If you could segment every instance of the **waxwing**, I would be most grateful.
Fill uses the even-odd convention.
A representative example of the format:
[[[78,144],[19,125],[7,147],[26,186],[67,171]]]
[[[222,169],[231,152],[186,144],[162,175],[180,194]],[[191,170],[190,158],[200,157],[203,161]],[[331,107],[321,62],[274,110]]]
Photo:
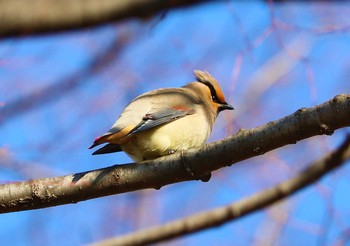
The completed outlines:
[[[233,107],[226,102],[224,95],[217,81],[207,72],[195,70],[194,72],[197,81],[190,83],[180,88],[171,88],[159,89],[145,93],[137,97],[127,106],[109,131],[95,139],[90,149],[100,144],[107,143],[105,146],[97,150],[92,154],[101,154],[122,151],[124,151],[136,162],[153,159],[180,151],[202,146],[206,142],[212,130],[213,125],[218,114],[222,111],[227,109],[232,111]]]

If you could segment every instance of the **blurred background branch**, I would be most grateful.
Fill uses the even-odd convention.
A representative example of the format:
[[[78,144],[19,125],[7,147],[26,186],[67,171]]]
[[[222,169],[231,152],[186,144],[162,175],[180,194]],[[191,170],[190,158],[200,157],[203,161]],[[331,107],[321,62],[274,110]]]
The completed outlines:
[[[105,24],[132,17],[146,18],[155,14],[160,11],[209,1],[207,0],[117,0],[101,0],[97,1],[93,0],[38,0],[34,1],[20,0],[12,0],[10,1],[0,1],[0,37],[7,37],[24,35],[29,34],[39,34],[70,30],[80,28],[87,28],[101,24]]]
[[[160,226],[143,230],[123,236],[107,239],[91,245],[96,246],[117,246],[147,245],[155,243],[163,242],[170,239],[187,235],[207,229],[219,226],[245,216],[258,210],[271,205],[317,181],[325,175],[346,162],[350,157],[350,136],[347,136],[341,146],[332,152],[327,154],[317,161],[310,163],[307,167],[294,177],[281,183],[274,187],[267,189],[236,202],[229,205],[212,210],[192,215],[186,218],[167,223]]]
[[[71,205],[1,215],[0,236],[2,245],[22,245],[29,242],[33,245],[83,245],[157,225],[228,204],[275,185],[300,173],[310,163],[336,148],[349,132],[348,127],[337,130],[332,136],[310,137],[322,134],[332,134],[333,128],[341,119],[349,120],[348,112],[338,115],[339,107],[327,107],[332,118],[307,117],[311,113],[303,108],[285,119],[281,118],[302,107],[311,107],[340,94],[350,94],[349,70],[350,1],[201,1],[131,0],[127,1],[55,0],[12,0],[0,3],[0,183],[10,187],[24,180],[26,190],[15,189],[13,195],[29,209],[41,202],[54,202],[52,194],[58,194],[65,189],[73,195],[63,197],[69,203],[104,195],[93,182],[101,170],[115,170],[100,181],[109,186],[108,194],[114,194],[118,188],[140,190]],[[216,169],[210,182],[182,182],[156,190],[142,188],[156,187],[183,180],[195,179],[177,165],[170,166],[180,171],[158,177],[148,166],[125,165],[84,173],[80,171],[110,166],[116,163],[129,163],[130,159],[123,153],[93,157],[87,149],[94,137],[109,128],[123,108],[130,100],[143,92],[162,87],[179,87],[193,79],[191,71],[195,69],[207,70],[219,80],[227,99],[235,108],[235,112],[221,114],[217,121],[209,142],[239,133],[223,141],[231,153],[224,151],[213,157],[205,151],[216,145],[207,145],[200,154],[206,160],[193,166],[195,174]],[[205,246],[218,245],[347,245],[349,241],[349,215],[350,165],[343,165],[341,169],[330,174],[319,182],[269,208],[260,210],[233,223],[169,242],[170,246],[201,245]],[[114,182],[116,170],[130,170],[140,181],[132,187]],[[53,182],[38,183],[27,181],[44,177]],[[318,119],[310,129],[301,129],[311,119]],[[293,126],[289,134],[274,127]],[[221,168],[223,164],[240,162],[232,168]],[[167,165],[166,158],[158,165],[166,172]],[[181,159],[190,164],[190,152]],[[266,123],[275,119],[281,119],[278,124]],[[289,144],[310,136],[296,145]],[[76,173],[64,179],[58,176]],[[140,171],[148,175],[141,178]]]
[[[131,43],[133,36],[130,32],[125,32],[116,37],[113,38],[108,46],[103,49],[100,53],[95,55],[94,59],[89,63],[83,71],[78,71],[52,84],[16,99],[13,100],[6,103],[5,107],[0,107],[0,123],[11,120],[12,118],[34,109],[39,108],[43,105],[46,105],[62,98],[62,96],[66,96],[78,89],[81,86],[88,83],[88,78],[93,76],[99,73],[113,62],[125,47]]]

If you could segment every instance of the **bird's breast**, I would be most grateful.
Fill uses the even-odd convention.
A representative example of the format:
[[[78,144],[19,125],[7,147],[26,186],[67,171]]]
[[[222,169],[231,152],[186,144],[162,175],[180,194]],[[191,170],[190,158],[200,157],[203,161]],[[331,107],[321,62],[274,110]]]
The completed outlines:
[[[202,146],[205,143],[209,136],[212,128],[205,116],[205,114],[192,114],[171,122],[137,134],[126,144],[122,145],[122,149],[132,158],[137,162],[150,159],[154,159],[175,152],[182,150],[186,150]]]

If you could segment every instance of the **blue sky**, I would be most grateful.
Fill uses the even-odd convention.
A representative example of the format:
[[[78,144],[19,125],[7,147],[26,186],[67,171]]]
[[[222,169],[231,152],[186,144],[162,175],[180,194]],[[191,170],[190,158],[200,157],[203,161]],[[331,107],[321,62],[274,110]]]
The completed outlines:
[[[264,2],[220,2],[167,12],[164,17],[144,20],[130,20],[86,30],[53,35],[8,39],[0,41],[0,121],[1,142],[0,179],[2,183],[68,174],[132,161],[123,153],[95,156],[87,149],[95,137],[107,131],[130,100],[143,92],[162,87],[177,87],[193,81],[193,69],[207,70],[220,81],[229,103],[233,104],[236,110],[222,113],[217,120],[210,142],[235,133],[241,128],[252,128],[290,114],[302,107],[309,107],[330,99],[340,93],[349,93],[350,21],[347,17],[350,12],[350,4],[346,2],[315,3],[305,2],[269,5]],[[101,198],[70,205],[1,215],[0,232],[1,242],[5,245],[81,245],[162,223],[227,204],[283,181],[340,143],[348,129],[343,129],[330,136],[315,137],[215,172],[210,183],[190,182],[172,185],[158,190],[148,190]],[[295,245],[329,245],[341,240],[343,233],[349,226],[349,167],[344,166],[315,185],[270,208],[225,225],[172,241],[172,245]]]

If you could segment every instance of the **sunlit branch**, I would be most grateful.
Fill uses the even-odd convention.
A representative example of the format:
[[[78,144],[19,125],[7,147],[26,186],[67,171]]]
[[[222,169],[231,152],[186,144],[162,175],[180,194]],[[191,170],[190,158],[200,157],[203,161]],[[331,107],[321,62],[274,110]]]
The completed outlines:
[[[0,213],[41,208],[77,202],[98,197],[149,188],[158,188],[170,184],[188,180],[195,180],[213,171],[249,158],[260,155],[272,150],[313,136],[326,134],[330,135],[337,129],[350,126],[350,94],[342,94],[322,104],[309,108],[300,109],[291,115],[250,130],[241,130],[236,134],[220,141],[206,145],[202,148],[175,154],[150,161],[137,165],[133,164],[117,165],[96,170],[59,177],[33,180],[25,182],[6,184],[0,186]]]
[[[144,245],[158,242],[189,234],[209,228],[222,225],[256,211],[264,207],[271,205],[280,200],[315,182],[334,169],[345,163],[350,157],[350,137],[349,135],[342,145],[336,150],[326,155],[320,159],[312,163],[293,178],[283,182],[276,186],[262,191],[232,204],[209,211],[196,214],[189,217],[171,222],[158,227],[147,229],[124,236],[105,240],[92,245],[96,246],[137,245]]]

